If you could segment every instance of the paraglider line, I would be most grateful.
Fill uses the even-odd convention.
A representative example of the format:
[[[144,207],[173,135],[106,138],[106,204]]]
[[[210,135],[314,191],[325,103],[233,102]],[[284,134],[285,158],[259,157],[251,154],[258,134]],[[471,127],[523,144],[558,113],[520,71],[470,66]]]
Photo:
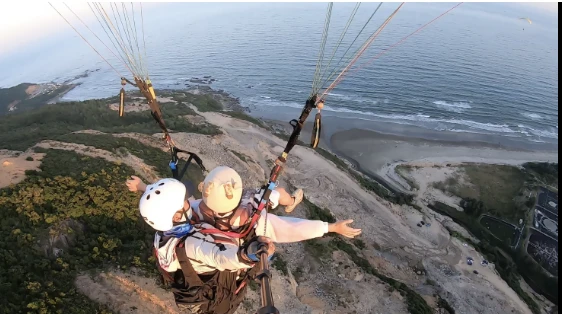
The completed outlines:
[[[72,12],[85,27],[102,43],[118,60],[119,58],[114,51],[109,48],[90,28],[72,9],[65,3],[65,5],[68,9],[68,10]],[[132,72],[132,71],[125,62],[125,66]]]
[[[122,77],[121,73],[117,70],[100,54],[80,33],[53,5],[49,2],[50,6],[65,20],[70,27],[72,27],[75,32],[92,48],[108,65],[121,77]]]
[[[324,100],[326,95],[341,82],[349,70],[369,46],[388,24],[397,13],[404,4],[404,1],[387,19],[379,28],[369,39],[353,59],[336,78],[330,85],[322,94],[319,100]]]
[[[456,5],[440,15],[429,22],[425,24],[413,32],[401,39],[401,40],[390,46],[378,54],[370,60],[364,63],[360,66],[351,72],[354,72],[364,67],[368,64],[372,63],[375,60],[379,58],[387,52],[392,49],[401,44],[410,37],[419,32],[437,20],[450,12],[454,9],[464,3],[462,2]]]

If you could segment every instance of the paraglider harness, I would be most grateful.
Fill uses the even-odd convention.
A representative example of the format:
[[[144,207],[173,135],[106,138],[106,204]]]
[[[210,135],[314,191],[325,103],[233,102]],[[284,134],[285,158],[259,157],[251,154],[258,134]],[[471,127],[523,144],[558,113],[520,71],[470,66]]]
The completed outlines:
[[[203,164],[202,159],[197,154],[187,151],[181,149],[176,146],[171,137],[163,119],[162,115],[152,84],[149,80],[143,80],[136,78],[134,83],[122,76],[121,81],[122,85],[130,84],[138,87],[143,96],[147,99],[149,107],[150,107],[152,116],[164,133],[163,138],[168,146],[171,154],[171,159],[169,166],[174,179],[181,181],[192,161],[195,161],[204,173],[207,171]],[[125,92],[122,86],[120,93],[120,98],[119,115],[122,116],[124,111],[124,106]],[[178,168],[179,160],[178,153],[184,153],[189,156],[181,170]]]
[[[175,253],[181,268],[173,272],[167,272],[156,262],[158,269],[162,276],[164,283],[170,286],[173,293],[176,305],[181,309],[189,310],[191,313],[204,314],[231,314],[235,312],[240,304],[244,299],[250,280],[255,280],[258,269],[254,266],[240,274],[239,273],[226,270],[222,271],[217,270],[202,274],[198,274],[194,269],[189,258],[187,256],[184,246],[186,235],[180,239],[175,248]],[[157,258],[157,249],[155,248],[154,254]],[[222,244],[217,244],[221,250]]]

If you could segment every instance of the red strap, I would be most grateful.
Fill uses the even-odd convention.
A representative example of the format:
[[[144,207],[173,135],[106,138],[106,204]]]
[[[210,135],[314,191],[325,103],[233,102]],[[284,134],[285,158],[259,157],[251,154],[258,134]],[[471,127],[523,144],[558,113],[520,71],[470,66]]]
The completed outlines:
[[[251,231],[251,229],[256,223],[260,216],[259,214],[255,214],[250,223],[250,226],[245,232],[241,233],[225,231],[223,231],[216,229],[203,229],[199,231],[200,233],[205,234],[221,234],[226,236],[229,237],[238,239],[243,238]]]

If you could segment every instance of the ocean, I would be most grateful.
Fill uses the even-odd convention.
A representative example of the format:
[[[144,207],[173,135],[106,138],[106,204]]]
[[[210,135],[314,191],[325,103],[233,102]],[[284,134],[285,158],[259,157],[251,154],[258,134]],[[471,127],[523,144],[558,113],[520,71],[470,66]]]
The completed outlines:
[[[464,3],[386,54],[348,75],[327,97],[323,115],[331,117],[330,121],[361,121],[361,127],[383,132],[389,124],[462,134],[476,134],[485,139],[502,137],[535,143],[558,143],[558,27],[557,16],[526,5],[511,3]],[[242,105],[250,108],[253,115],[278,119],[295,119],[310,93],[326,12],[326,3],[207,3],[167,3],[145,8],[144,17],[147,67],[156,88],[184,88],[191,77],[211,76],[217,80],[210,87],[224,90],[239,98]],[[62,100],[80,100],[118,95],[121,78],[68,27],[58,34],[33,43],[16,55],[0,57],[0,87],[8,87],[23,82],[62,82],[87,70],[100,70],[78,80],[82,84],[65,96]],[[356,64],[360,66],[388,47],[453,6],[455,3],[406,3]],[[326,51],[329,57],[355,5],[350,3],[334,3]],[[333,61],[334,65],[379,3],[362,3]],[[397,7],[398,3],[384,3],[366,30],[369,35]],[[81,26],[82,32],[122,74],[127,70]],[[102,31],[98,27],[96,33],[109,42]],[[76,27],[80,25],[76,19],[70,19]],[[93,28],[98,22],[94,20],[88,23]],[[365,39],[364,35],[356,41],[361,44]],[[519,18],[529,17],[533,24]],[[68,11],[63,11],[66,17],[73,17]]]

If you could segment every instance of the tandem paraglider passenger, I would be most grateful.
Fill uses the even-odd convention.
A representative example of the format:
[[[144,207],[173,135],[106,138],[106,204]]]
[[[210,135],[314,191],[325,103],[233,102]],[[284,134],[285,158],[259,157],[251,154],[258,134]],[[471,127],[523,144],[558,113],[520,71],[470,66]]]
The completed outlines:
[[[361,230],[348,227],[352,220],[329,223],[318,220],[309,220],[292,217],[282,217],[262,211],[257,221],[250,219],[251,213],[263,195],[264,189],[244,190],[240,176],[234,169],[227,167],[217,167],[211,171],[198,187],[204,197],[198,201],[190,199],[184,184],[174,179],[164,179],[148,186],[135,176],[126,182],[129,190],[143,192],[139,205],[141,216],[152,227],[158,231],[155,236],[154,245],[160,271],[172,285],[176,303],[179,307],[188,309],[194,313],[206,313],[203,309],[213,309],[212,313],[233,313],[243,299],[247,282],[255,273],[255,266],[258,261],[257,252],[260,244],[266,244],[270,259],[275,250],[274,243],[297,242],[319,237],[329,232],[333,232],[352,238],[360,234]],[[276,208],[279,204],[287,206],[294,205],[302,200],[302,192],[298,192],[291,196],[284,190],[271,194],[269,208]],[[221,292],[216,294],[217,299],[210,300],[205,298],[203,290],[215,287]],[[245,237],[239,237],[239,231],[248,228],[252,229]],[[204,305],[195,305],[202,297],[205,301]]]

